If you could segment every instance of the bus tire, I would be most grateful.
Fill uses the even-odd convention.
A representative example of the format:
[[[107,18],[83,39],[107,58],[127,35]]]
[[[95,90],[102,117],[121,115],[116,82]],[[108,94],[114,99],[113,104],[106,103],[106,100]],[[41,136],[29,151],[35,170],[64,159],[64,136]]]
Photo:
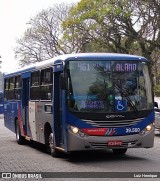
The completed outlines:
[[[116,154],[122,155],[126,153],[127,152],[127,148],[122,148],[118,149],[112,149],[113,153]]]
[[[16,122],[16,140],[19,145],[23,145],[25,143],[25,139],[24,138],[21,134],[20,127],[17,119]]]
[[[51,156],[56,158],[60,157],[60,152],[59,151],[55,149],[54,138],[53,133],[50,133],[49,138],[49,147]]]

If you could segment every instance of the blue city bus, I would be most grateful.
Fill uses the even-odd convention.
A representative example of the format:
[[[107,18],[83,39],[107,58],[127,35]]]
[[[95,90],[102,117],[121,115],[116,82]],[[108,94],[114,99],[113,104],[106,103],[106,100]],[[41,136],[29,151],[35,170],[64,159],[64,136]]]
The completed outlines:
[[[4,101],[3,103],[4,99],[3,91],[0,91],[0,114],[3,114],[3,105]]]
[[[19,144],[24,144],[26,140],[32,140],[46,145],[47,150],[55,157],[59,157],[61,152],[70,153],[74,151],[95,150],[103,150],[110,149],[116,154],[125,154],[128,148],[151,148],[154,144],[154,105],[152,88],[152,84],[149,61],[144,57],[132,55],[107,53],[80,53],[78,54],[69,54],[63,55],[41,62],[4,74],[4,123],[7,128],[16,133],[16,139]]]

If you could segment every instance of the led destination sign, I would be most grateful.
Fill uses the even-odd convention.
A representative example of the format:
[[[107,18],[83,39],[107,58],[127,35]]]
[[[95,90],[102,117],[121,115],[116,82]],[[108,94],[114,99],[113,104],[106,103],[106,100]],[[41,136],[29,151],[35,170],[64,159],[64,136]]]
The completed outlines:
[[[100,61],[102,62],[76,62],[77,66],[76,66],[78,69],[78,71],[83,72],[88,72],[96,70],[94,69],[104,72],[110,72],[111,70],[115,72],[132,72],[137,70],[137,65],[136,63],[128,62],[114,62],[112,65],[111,62],[104,62]]]
[[[119,72],[130,72],[138,70],[137,69],[137,64],[133,63],[116,63],[114,69],[112,70]]]

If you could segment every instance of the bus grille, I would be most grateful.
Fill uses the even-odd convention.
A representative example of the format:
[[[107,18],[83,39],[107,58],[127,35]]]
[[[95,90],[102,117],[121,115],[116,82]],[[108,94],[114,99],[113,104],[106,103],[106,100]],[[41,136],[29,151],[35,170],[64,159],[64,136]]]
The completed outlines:
[[[104,149],[109,148],[111,147],[107,145],[107,142],[103,143],[90,142],[91,146],[95,149]],[[117,146],[119,147],[123,147],[121,148],[126,147],[133,147],[136,143],[138,140],[133,140],[135,141],[124,142],[123,141],[121,146]]]
[[[142,122],[142,117],[141,119],[125,120],[118,120],[114,121],[116,120],[110,121],[106,120],[102,121],[96,120],[97,121],[93,120],[95,121],[91,120],[82,120],[85,122],[95,127],[101,127],[105,128],[108,127],[106,128],[111,127],[122,127],[131,126],[136,124],[140,122],[141,120]]]

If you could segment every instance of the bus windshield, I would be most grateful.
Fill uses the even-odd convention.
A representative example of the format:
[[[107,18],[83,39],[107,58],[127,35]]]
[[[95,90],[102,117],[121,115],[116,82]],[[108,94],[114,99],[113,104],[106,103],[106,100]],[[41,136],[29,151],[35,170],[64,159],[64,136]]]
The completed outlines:
[[[67,65],[67,102],[69,111],[82,112],[106,113],[113,112],[126,112],[144,110],[148,110],[153,108],[152,97],[151,84],[151,80],[149,74],[148,66],[147,62],[138,61],[123,61],[69,61]]]

